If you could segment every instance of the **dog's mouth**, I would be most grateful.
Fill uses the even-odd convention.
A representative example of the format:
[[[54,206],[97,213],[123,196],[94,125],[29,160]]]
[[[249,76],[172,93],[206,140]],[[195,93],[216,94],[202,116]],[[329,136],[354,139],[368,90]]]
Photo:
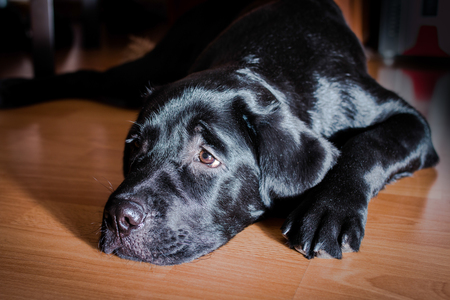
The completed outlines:
[[[181,244],[177,244],[175,245],[166,245],[162,247],[155,248],[145,253],[141,253],[145,256],[142,257],[137,255],[136,251],[125,247],[120,247],[114,250],[113,254],[121,258],[125,259],[151,263],[157,265],[170,265],[179,264],[184,262],[188,253],[190,252],[189,245]],[[140,249],[139,252],[143,252]]]
[[[113,254],[125,259],[151,263],[157,265],[173,265],[191,261],[213,250],[201,243],[194,242],[190,233],[187,229],[170,230],[170,229],[152,231],[145,234],[141,232],[135,235],[123,236],[115,234],[110,230],[104,227],[102,236],[99,242],[99,249],[106,254]]]

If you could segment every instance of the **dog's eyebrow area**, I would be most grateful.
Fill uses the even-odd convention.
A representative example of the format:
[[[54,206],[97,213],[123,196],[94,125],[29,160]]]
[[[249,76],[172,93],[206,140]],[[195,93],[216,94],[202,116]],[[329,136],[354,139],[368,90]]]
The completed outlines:
[[[220,139],[215,133],[213,129],[206,122],[200,121],[202,122],[196,122],[196,125],[192,127],[188,126],[187,131],[189,138],[184,143],[183,149],[180,153],[183,165],[192,165],[193,170],[202,172],[207,170],[211,171],[214,169],[228,169],[225,164],[227,152],[225,142]]]
[[[207,145],[213,148],[215,152],[218,152],[223,155],[226,155],[226,143],[220,138],[218,136],[212,127],[205,122],[201,120],[200,120],[194,128],[194,132],[197,134],[201,135],[202,138]]]

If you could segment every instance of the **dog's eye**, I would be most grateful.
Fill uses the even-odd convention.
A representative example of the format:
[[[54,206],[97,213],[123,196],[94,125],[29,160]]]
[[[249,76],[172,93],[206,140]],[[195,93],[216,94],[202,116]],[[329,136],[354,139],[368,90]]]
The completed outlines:
[[[217,167],[220,165],[220,162],[212,155],[207,151],[206,150],[202,150],[199,154],[199,160],[203,163],[212,168],[216,168]]]
[[[141,146],[141,144],[139,140],[134,140],[133,144],[135,148],[140,148]]]
[[[134,134],[130,137],[130,138],[125,141],[126,143],[131,145],[135,148],[140,148],[142,145],[138,136]]]

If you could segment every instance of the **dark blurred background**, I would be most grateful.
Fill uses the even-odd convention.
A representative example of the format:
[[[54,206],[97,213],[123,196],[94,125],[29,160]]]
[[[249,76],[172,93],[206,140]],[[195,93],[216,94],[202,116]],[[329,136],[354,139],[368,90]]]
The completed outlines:
[[[34,76],[47,76],[55,71],[54,57],[55,51],[69,49],[73,46],[77,33],[81,41],[79,46],[85,49],[95,49],[115,42],[123,44],[129,43],[131,37],[151,36],[154,44],[164,33],[182,14],[205,0],[52,0],[0,0],[0,57],[0,61],[9,60],[10,55],[19,53],[33,57]],[[450,0],[336,0],[350,26],[365,47],[368,57],[381,59],[388,64],[407,58],[413,58],[417,61],[425,59],[426,65],[430,62],[436,65],[448,65],[450,54]],[[0,77],[6,73],[0,64]],[[155,35],[155,27],[159,33]],[[219,2],[224,0],[211,0]]]

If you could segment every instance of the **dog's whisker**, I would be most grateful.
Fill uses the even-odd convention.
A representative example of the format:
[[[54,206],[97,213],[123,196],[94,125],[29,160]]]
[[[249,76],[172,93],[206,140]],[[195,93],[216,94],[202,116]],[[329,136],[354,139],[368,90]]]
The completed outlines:
[[[112,182],[110,182],[107,180],[110,186],[109,187],[100,182],[97,178],[93,177],[93,179],[99,183],[101,185],[107,189],[112,192],[114,192],[114,189],[111,183]]]
[[[102,229],[102,224],[97,222],[91,222],[91,225],[96,227],[95,228],[91,233],[93,233],[97,235],[101,233]]]
[[[143,124],[141,124],[135,121],[129,120],[127,121],[131,123],[134,125],[138,126],[140,130],[141,129],[143,128]]]
[[[102,176],[104,180],[106,180],[107,181],[109,185],[111,190],[114,192],[115,188],[114,187],[110,181],[105,178],[107,177]]]

